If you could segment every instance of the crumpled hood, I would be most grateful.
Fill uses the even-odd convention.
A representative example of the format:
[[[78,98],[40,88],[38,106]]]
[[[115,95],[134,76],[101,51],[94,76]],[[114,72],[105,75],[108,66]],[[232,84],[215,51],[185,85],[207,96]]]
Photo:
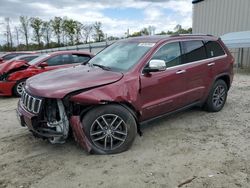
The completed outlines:
[[[60,99],[69,93],[79,90],[84,89],[100,86],[111,83],[113,83],[119,80],[123,77],[122,73],[115,72],[103,70],[101,68],[79,65],[81,66],[70,67],[72,68],[59,69],[40,74],[31,78],[26,81],[26,85],[25,87],[28,92],[33,95],[48,98],[55,98]]]
[[[5,62],[1,64],[0,65],[0,74],[7,73],[12,70],[15,69],[17,69],[23,66],[27,66],[28,68],[27,62],[23,60],[17,60],[15,61],[9,62]]]

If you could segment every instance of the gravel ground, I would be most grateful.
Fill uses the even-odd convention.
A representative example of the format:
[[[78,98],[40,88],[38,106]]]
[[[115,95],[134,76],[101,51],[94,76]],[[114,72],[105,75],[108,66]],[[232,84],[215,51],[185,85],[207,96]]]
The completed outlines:
[[[15,110],[18,98],[0,98],[0,188],[11,187],[25,188],[26,187],[46,188],[94,187],[140,187],[145,188],[150,187],[190,187],[194,188],[209,187],[250,187],[250,75],[242,74],[236,74],[233,86],[229,93],[228,100],[223,110],[218,113],[208,113],[198,109],[192,109],[152,123],[143,128],[143,137],[137,137],[132,147],[129,151],[116,155],[105,156],[89,155],[76,145],[73,139],[62,145],[52,145],[45,141],[35,138],[24,128],[20,127],[16,119]]]

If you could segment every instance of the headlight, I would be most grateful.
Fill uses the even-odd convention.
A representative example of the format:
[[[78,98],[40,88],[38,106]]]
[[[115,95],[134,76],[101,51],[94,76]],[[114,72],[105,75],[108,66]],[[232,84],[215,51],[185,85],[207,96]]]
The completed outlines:
[[[2,74],[0,74],[0,81],[3,81],[7,80],[8,74],[4,73]]]

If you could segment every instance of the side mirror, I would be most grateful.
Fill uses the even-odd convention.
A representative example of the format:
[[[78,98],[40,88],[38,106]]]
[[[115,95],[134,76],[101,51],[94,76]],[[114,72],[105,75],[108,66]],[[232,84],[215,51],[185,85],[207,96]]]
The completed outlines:
[[[44,68],[48,66],[47,62],[42,62],[39,66],[42,68]]]
[[[0,58],[0,62],[4,60],[1,56]]]
[[[154,72],[165,71],[166,69],[166,64],[164,60],[160,60],[156,59],[155,60],[151,60],[148,65],[148,67],[144,68],[144,72],[147,73]]]

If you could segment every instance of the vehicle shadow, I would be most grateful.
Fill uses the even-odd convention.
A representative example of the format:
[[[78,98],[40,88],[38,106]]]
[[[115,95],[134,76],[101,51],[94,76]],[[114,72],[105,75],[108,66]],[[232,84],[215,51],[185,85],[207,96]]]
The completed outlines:
[[[142,131],[146,131],[154,127],[161,126],[167,126],[167,124],[168,122],[178,120],[180,117],[185,118],[191,114],[194,113],[199,113],[205,112],[199,107],[193,107],[179,112],[168,115],[161,117],[158,118],[151,121],[149,121],[140,125],[140,127]]]

